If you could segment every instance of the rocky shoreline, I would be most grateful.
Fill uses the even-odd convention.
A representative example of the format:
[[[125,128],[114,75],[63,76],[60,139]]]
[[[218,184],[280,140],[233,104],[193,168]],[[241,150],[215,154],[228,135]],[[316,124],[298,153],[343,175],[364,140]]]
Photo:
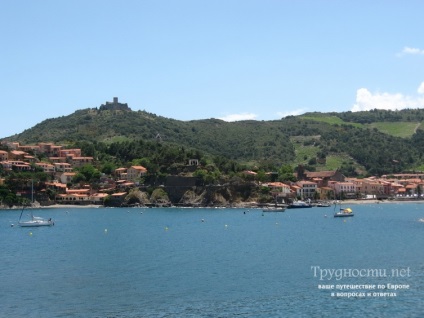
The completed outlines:
[[[232,204],[227,204],[223,205],[219,204],[215,205],[187,204],[180,204],[174,205],[169,203],[159,204],[150,204],[142,205],[138,204],[132,205],[127,205],[113,208],[179,208],[177,207],[186,208],[242,208],[251,209],[268,207],[276,205],[269,203],[243,202]],[[424,199],[402,199],[388,200],[366,199],[357,199],[355,200],[345,200],[338,202],[344,206],[349,205],[372,204],[394,204],[415,203],[424,204]],[[39,204],[34,204],[33,206],[25,208],[39,209],[84,208],[100,208],[106,206],[93,204],[53,204],[44,206]],[[11,207],[5,206],[0,206],[0,210],[19,210],[23,208],[20,206],[15,206]],[[285,206],[280,204],[276,206]],[[332,206],[335,203],[331,203]]]

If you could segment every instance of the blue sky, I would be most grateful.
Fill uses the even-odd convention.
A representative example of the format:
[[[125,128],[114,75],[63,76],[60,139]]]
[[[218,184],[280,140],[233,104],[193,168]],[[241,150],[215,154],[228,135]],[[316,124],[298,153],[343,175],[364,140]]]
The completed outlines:
[[[217,118],[231,121],[245,119],[270,120],[311,111],[323,112],[374,109],[424,108],[424,18],[424,1],[308,1],[261,0],[167,1],[94,1],[51,1],[0,1],[1,48],[0,61],[1,115],[0,138],[21,132],[46,119],[69,115],[79,109],[97,107],[116,96],[134,110],[144,110],[161,116],[182,120]]]

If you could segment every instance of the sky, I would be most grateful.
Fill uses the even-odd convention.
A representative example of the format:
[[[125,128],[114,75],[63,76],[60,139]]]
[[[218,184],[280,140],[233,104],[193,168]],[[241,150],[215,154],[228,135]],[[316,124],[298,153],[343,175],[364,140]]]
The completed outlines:
[[[382,109],[424,108],[424,0],[353,1],[295,0],[150,0],[136,0],[0,1],[1,20],[0,79],[1,104],[0,138],[7,137],[30,128],[46,119],[69,115],[80,109],[95,108],[116,97],[135,111],[144,110],[157,115],[184,121],[200,119],[217,118],[229,121],[250,119],[259,120],[274,120],[307,112],[337,112]]]

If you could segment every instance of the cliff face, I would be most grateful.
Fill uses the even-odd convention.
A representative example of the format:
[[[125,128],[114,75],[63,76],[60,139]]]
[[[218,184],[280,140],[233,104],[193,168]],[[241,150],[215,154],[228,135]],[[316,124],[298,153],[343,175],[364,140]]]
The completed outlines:
[[[170,187],[163,187],[155,189],[149,197],[148,192],[135,189],[128,194],[122,202],[110,203],[107,205],[114,206],[171,206],[204,207],[227,207],[248,206],[260,203],[273,202],[272,196],[264,196],[260,191],[259,186],[253,183],[247,184],[236,184],[221,186],[206,186],[178,187],[174,186]]]
[[[164,189],[169,193],[173,193],[174,196],[170,195],[171,202],[175,205],[194,206],[235,206],[258,201],[258,185],[253,184],[242,185],[238,185],[197,187],[193,187],[189,189],[179,189],[180,191],[184,191],[181,196],[175,196],[176,192],[175,189]]]

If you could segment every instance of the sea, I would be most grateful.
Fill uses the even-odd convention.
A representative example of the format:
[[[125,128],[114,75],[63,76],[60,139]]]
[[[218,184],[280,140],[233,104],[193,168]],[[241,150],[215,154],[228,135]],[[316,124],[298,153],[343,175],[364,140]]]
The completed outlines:
[[[289,209],[284,212],[264,212],[260,209],[178,208],[62,208],[34,209],[34,215],[53,219],[55,223],[53,227],[23,228],[16,226],[21,210],[0,210],[0,317],[211,317],[424,317],[424,204],[407,203],[353,204],[354,218],[333,218],[335,207],[317,207],[302,209]]]

